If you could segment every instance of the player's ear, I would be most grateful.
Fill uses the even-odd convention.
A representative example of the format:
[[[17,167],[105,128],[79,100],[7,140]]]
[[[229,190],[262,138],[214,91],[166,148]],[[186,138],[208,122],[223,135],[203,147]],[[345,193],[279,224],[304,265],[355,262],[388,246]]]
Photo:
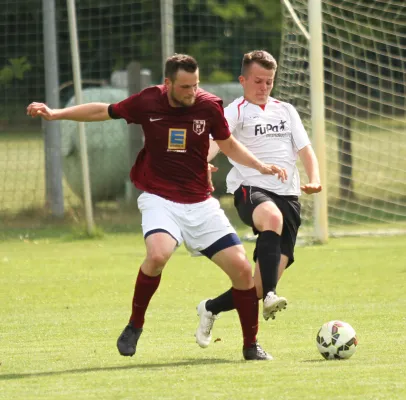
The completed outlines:
[[[171,81],[169,78],[165,77],[164,81],[164,85],[168,88],[172,82]]]
[[[245,77],[242,75],[240,75],[239,78],[238,78],[241,85],[244,85],[245,81]]]

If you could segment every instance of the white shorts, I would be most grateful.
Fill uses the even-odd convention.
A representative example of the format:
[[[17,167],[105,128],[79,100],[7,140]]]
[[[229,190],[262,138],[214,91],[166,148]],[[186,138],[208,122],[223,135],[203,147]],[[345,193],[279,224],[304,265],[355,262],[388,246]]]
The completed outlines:
[[[138,198],[138,207],[142,215],[142,226],[144,238],[148,232],[159,229],[167,231],[177,242],[179,247],[185,241],[185,246],[192,254],[206,249],[211,245],[223,237],[229,234],[236,233],[225,214],[221,208],[218,200],[214,198],[210,198],[202,202],[191,204],[183,204],[170,201],[156,195],[144,192]]]

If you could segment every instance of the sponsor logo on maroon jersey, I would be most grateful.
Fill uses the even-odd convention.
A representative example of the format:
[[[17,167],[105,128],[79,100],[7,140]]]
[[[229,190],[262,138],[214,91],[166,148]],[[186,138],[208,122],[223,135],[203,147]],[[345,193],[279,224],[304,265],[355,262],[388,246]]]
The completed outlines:
[[[169,130],[168,143],[168,151],[177,152],[186,152],[186,137],[187,130],[185,129],[170,128]]]

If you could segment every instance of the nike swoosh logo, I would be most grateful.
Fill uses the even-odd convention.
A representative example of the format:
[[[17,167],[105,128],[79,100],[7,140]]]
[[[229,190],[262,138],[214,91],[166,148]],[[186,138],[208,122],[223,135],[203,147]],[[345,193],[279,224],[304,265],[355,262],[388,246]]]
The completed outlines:
[[[150,122],[159,121],[157,120],[161,120],[164,118],[150,118]]]

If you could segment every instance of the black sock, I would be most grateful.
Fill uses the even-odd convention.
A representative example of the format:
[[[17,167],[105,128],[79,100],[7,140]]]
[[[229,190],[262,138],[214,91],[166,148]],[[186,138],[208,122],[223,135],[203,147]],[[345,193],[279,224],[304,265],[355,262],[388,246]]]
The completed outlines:
[[[224,312],[229,311],[235,309],[232,292],[232,288],[228,290],[214,299],[211,299],[206,302],[206,310],[212,312],[212,314],[216,315],[220,313],[220,312]]]
[[[263,291],[263,298],[265,298],[268,292],[271,291],[276,292],[276,288],[278,280],[278,271],[281,255],[280,242],[281,236],[276,233],[276,232],[268,230],[260,233],[256,243],[257,257],[262,281]]]

